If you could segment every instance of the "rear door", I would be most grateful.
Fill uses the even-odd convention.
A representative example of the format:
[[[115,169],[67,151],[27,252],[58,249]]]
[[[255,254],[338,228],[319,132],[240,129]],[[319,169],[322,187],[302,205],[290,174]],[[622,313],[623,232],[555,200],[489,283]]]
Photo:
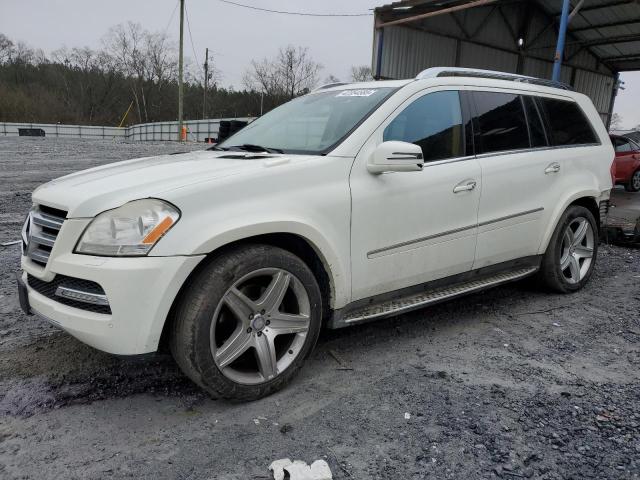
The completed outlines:
[[[543,230],[542,225],[545,211],[549,211],[558,196],[554,191],[562,174],[558,161],[548,154],[540,151],[548,148],[548,141],[537,105],[533,99],[516,91],[487,90],[469,92],[475,109],[474,124],[474,140],[478,159],[482,172],[483,186],[478,215],[478,236],[474,268],[480,268],[518,258],[536,254]]]
[[[568,191],[592,178],[589,171],[593,163],[599,161],[599,151],[591,147],[601,144],[587,117],[578,104],[570,98],[533,95],[524,92],[488,91],[472,92],[475,108],[474,137],[483,179],[483,187],[479,210],[477,250],[474,269],[538,254],[544,233],[554,218],[554,212]]]

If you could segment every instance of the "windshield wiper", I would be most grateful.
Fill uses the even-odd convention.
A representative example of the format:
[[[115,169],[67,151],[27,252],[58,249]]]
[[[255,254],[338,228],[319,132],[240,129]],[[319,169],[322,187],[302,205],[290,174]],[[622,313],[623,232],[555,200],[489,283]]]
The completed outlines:
[[[241,145],[235,145],[228,148],[229,150],[234,149],[252,152],[260,152],[277,153],[281,154],[284,153],[283,150],[275,148],[265,147],[259,145],[249,144],[243,144]]]

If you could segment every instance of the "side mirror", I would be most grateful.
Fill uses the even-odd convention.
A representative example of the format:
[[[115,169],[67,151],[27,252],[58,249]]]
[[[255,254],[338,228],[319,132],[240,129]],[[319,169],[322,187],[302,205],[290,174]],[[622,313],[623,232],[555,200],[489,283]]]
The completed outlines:
[[[368,171],[373,174],[380,174],[384,172],[400,172],[421,171],[424,163],[423,158],[422,149],[418,146],[414,144],[400,141],[388,141],[380,144],[374,151],[368,161],[367,166]]]

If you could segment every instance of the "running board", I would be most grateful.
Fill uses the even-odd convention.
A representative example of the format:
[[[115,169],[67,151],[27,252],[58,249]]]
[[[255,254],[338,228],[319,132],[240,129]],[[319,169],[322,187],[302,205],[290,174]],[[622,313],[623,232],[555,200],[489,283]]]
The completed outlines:
[[[330,328],[339,328],[397,315],[454,298],[460,296],[490,288],[504,283],[511,282],[529,276],[537,271],[538,267],[529,266],[519,269],[487,276],[483,278],[429,290],[384,302],[369,305],[346,312],[342,315],[336,314],[329,324]]]

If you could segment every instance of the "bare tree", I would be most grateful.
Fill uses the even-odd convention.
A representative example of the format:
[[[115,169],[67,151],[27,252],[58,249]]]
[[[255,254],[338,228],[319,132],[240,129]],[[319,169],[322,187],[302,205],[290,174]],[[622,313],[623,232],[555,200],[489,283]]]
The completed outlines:
[[[0,64],[3,64],[7,62],[11,59],[13,53],[14,45],[12,41],[7,37],[4,34],[0,33]]]
[[[323,68],[320,64],[313,61],[309,56],[307,48],[298,47],[297,49],[290,45],[283,49],[280,49],[278,57],[278,67],[281,77],[283,78],[286,92],[290,98],[307,92],[317,84],[319,71]]]
[[[103,52],[86,47],[69,49],[64,47],[53,52],[52,58],[54,62],[65,65],[66,69],[59,72],[62,78],[65,94],[61,99],[71,109],[73,105],[81,107],[77,115],[92,122],[96,113],[104,110],[105,106],[112,102],[111,95],[117,71],[112,58]]]
[[[340,79],[335,76],[331,74],[324,79],[322,83],[325,84],[341,83]]]
[[[351,77],[352,81],[357,82],[364,82],[373,80],[372,72],[370,67],[365,65],[359,66],[353,66],[351,69]]]
[[[128,22],[111,28],[103,40],[104,50],[117,70],[130,79],[131,90],[140,121],[149,121],[150,95],[156,94],[177,77],[177,50],[174,44],[170,42],[165,34],[145,31],[139,23]]]
[[[610,125],[610,129],[613,130],[617,130],[621,128],[622,128],[623,119],[621,115],[617,113],[613,113],[611,118]]]
[[[101,66],[98,60],[98,52],[87,47],[68,49],[67,47],[63,47],[52,52],[52,58],[55,62],[63,64],[70,68],[86,72]]]
[[[307,92],[318,83],[318,75],[323,66],[311,59],[307,48],[288,46],[280,49],[275,59],[265,59],[251,62],[251,69],[244,74],[244,85],[251,90],[258,90],[273,96],[283,96],[291,98]]]
[[[280,95],[282,92],[281,84],[275,64],[267,59],[264,59],[260,61],[252,60],[251,65],[251,69],[246,71],[243,76],[243,84],[250,90],[256,90],[272,96]]]
[[[105,52],[112,58],[113,63],[122,74],[130,79],[130,84],[131,92],[134,98],[138,115],[138,119],[142,121],[148,117],[144,100],[144,91],[142,87],[144,83],[146,70],[143,66],[142,57],[140,53],[140,49],[142,44],[143,31],[140,24],[130,22],[127,24],[120,24],[110,28],[108,32],[103,38],[103,44]]]
[[[142,55],[145,57],[145,66],[147,70],[147,76],[153,80],[161,84],[171,79],[176,79],[178,72],[177,51],[174,44],[168,41],[167,37],[163,34],[157,33],[144,32],[143,49]]]
[[[118,125],[133,101],[133,107],[126,119],[129,124],[144,121],[175,120],[177,54],[175,46],[162,35],[147,32],[137,24],[122,24],[111,29],[105,37],[102,48],[61,48],[46,58],[42,51],[0,35],[0,121],[25,121],[51,123]],[[282,54],[264,63],[268,68],[264,77],[279,95],[267,96],[255,91],[237,90],[216,85],[219,75],[217,68],[211,68],[211,83],[207,93],[207,110],[211,115],[230,116],[245,115],[252,116],[276,107],[289,99],[292,93],[296,95],[312,87],[317,79],[320,66],[310,60],[305,49],[284,48]],[[202,111],[204,70],[196,63],[186,61],[185,116],[193,118]],[[306,61],[310,68],[302,68]]]
[[[31,65],[36,64],[36,60],[40,57],[33,49],[23,42],[18,41],[12,48],[11,53],[10,61],[15,64]]]

